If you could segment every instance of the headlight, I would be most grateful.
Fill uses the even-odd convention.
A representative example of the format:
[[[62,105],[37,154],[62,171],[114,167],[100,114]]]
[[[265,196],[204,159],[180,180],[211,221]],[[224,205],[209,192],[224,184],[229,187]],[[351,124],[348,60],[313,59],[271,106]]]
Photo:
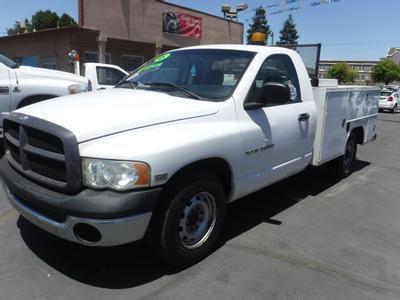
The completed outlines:
[[[88,91],[88,87],[83,85],[75,84],[68,86],[68,90],[70,95],[79,93],[86,92]]]
[[[122,191],[140,187],[146,187],[150,185],[151,176],[150,167],[146,163],[130,161],[119,161],[84,158],[82,159],[83,181],[85,186],[96,189],[103,189],[107,188]]]

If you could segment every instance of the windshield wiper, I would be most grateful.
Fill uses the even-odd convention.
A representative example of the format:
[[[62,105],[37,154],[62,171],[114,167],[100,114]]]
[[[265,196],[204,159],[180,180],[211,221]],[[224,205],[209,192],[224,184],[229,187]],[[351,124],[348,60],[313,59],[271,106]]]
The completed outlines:
[[[147,82],[143,85],[166,87],[172,88],[174,89],[182,92],[194,99],[201,100],[203,100],[204,99],[200,96],[180,86],[176,85],[172,83],[164,82]]]

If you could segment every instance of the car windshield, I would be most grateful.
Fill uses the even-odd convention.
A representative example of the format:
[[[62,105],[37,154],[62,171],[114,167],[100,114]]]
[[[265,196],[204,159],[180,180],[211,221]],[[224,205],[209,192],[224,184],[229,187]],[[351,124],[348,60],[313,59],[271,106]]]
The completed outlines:
[[[223,101],[231,95],[250,62],[255,55],[255,52],[234,50],[218,49],[188,49],[168,52],[160,55],[138,69],[131,75],[117,86],[117,88],[129,88],[162,91],[177,96],[209,101]]]
[[[383,96],[391,96],[393,92],[387,91],[383,92],[381,92],[380,95]]]
[[[3,55],[0,54],[0,63],[2,63],[8,67],[11,68],[16,68],[17,66],[17,64],[15,62],[8,58]]]

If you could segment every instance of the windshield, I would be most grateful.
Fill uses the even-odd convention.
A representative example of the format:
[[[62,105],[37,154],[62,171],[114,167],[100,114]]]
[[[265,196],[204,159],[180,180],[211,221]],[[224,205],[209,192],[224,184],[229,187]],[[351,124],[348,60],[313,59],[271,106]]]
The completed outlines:
[[[380,95],[383,96],[391,96],[393,92],[381,92]]]
[[[137,70],[125,80],[118,85],[119,88],[126,88],[155,90],[165,92],[177,96],[212,101],[222,101],[231,95],[250,62],[255,55],[255,52],[234,50],[218,49],[195,49],[191,50],[182,50],[165,53],[155,58]]]
[[[8,67],[11,68],[16,68],[17,66],[17,64],[15,62],[8,58],[0,54],[0,63],[2,63]]]

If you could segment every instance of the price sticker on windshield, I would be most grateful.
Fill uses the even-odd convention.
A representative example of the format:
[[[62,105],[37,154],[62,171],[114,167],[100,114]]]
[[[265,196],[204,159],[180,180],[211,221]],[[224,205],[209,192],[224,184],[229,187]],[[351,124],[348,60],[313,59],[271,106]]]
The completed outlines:
[[[171,56],[171,53],[166,53],[164,54],[163,54],[158,57],[153,61],[156,63],[161,62],[167,59]]]

